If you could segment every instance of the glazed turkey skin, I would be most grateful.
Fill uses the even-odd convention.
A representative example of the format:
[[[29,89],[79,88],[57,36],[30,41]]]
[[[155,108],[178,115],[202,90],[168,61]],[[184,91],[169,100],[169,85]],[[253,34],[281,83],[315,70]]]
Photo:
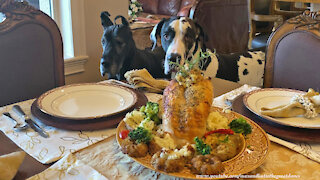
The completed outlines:
[[[201,137],[205,134],[206,130],[206,121],[209,114],[213,98],[213,87],[210,79],[204,78],[202,75],[196,82],[188,86],[179,85],[179,82],[175,80],[171,80],[170,84],[165,88],[163,95],[163,125],[164,131],[171,133],[176,140],[181,141],[192,143],[196,136]]]

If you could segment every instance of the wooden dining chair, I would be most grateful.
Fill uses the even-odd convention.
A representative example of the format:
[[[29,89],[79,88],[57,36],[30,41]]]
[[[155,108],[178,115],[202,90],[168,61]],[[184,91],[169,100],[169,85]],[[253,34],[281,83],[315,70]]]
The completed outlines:
[[[65,84],[64,73],[64,65],[62,39],[60,32],[54,20],[39,10],[37,10],[25,2],[17,2],[13,0],[0,0],[0,10],[5,16],[4,21],[0,23],[0,107],[9,104],[28,99],[37,97],[48,90]]]
[[[268,43],[266,57],[266,63],[264,81],[264,87],[287,88],[296,89],[306,91],[310,88],[319,91],[320,89],[320,16],[320,12],[312,13],[307,10],[304,14],[288,20],[275,31],[269,38]]]
[[[272,9],[273,5],[273,1],[271,0],[250,0],[250,18],[251,22],[250,23],[251,25],[250,30],[251,48],[256,49],[254,48],[259,48],[266,47],[267,40],[273,29],[273,28],[277,28],[279,26],[283,23],[283,16],[274,14],[273,13]]]
[[[285,0],[272,0],[271,12],[272,14],[281,15],[283,16],[284,20],[291,18],[303,13],[306,9],[307,11],[307,7],[304,2],[302,5],[302,7],[296,7],[296,3],[294,2],[289,2]]]

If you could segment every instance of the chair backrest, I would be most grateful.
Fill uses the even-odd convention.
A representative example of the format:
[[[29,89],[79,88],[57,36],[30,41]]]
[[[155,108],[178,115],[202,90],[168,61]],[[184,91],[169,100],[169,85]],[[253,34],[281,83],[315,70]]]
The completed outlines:
[[[166,15],[170,16],[181,15],[185,15],[185,14],[191,7],[196,1],[197,0],[138,0],[138,2],[142,4],[143,10],[144,12],[153,14]],[[185,12],[180,12],[182,11],[187,11]]]
[[[285,18],[283,19],[286,20],[290,18],[294,17],[303,13],[307,8],[304,3],[302,5],[304,6],[300,8],[295,7],[296,2],[289,2],[286,0],[271,0],[273,1],[272,5],[271,10],[273,14],[281,15]]]
[[[287,21],[274,32],[269,38],[266,57],[266,65],[265,72],[264,87],[275,87],[296,89],[305,91],[309,88],[312,88],[316,90],[320,90],[320,31],[319,33],[320,25],[320,16],[315,13],[306,12],[304,15],[300,15]]]
[[[24,2],[23,3],[12,0],[7,0],[3,1],[0,1],[0,11],[5,14],[6,18],[0,25],[0,106],[1,106],[36,97],[48,90],[65,84],[64,73],[64,66],[62,40],[60,32],[55,22],[48,16]]]
[[[200,24],[204,31],[208,36],[208,41],[206,42],[206,46],[211,49],[215,49],[219,53],[225,53],[244,52],[248,49],[249,31],[248,0],[199,0],[194,12],[190,13],[190,17],[196,20]]]

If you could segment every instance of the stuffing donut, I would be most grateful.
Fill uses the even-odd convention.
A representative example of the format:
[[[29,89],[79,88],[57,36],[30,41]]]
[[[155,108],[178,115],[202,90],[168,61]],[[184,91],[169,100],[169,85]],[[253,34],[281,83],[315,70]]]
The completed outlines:
[[[192,170],[196,173],[205,175],[209,175],[218,174],[222,173],[224,168],[223,167],[221,160],[217,157],[209,154],[205,155],[198,155],[194,157],[191,161],[192,166]]]
[[[168,173],[181,171],[184,167],[185,166],[185,162],[184,158],[172,159],[166,154],[163,154],[166,152],[160,151],[159,151],[152,156],[151,163],[152,165],[155,169],[164,171]]]
[[[129,138],[126,138],[121,145],[121,151],[125,154],[127,154],[132,157],[143,157],[147,155],[148,153],[148,146],[144,143],[135,144],[134,142],[129,140]]]

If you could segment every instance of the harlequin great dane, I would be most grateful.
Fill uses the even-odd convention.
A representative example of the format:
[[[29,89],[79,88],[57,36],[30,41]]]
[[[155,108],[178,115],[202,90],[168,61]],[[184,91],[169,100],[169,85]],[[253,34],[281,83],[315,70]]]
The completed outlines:
[[[181,65],[185,63],[186,59],[190,60],[194,56],[199,56],[201,50],[203,52],[207,51],[204,42],[205,35],[201,27],[194,21],[186,17],[173,17],[160,21],[153,29],[149,37],[153,42],[153,48],[156,48],[157,36],[161,36],[161,43],[164,50],[166,52],[164,64],[164,71],[166,75],[176,71],[176,65],[169,62],[179,62]],[[243,84],[247,84],[257,86],[263,86],[263,79],[265,59],[265,53],[261,51],[249,51],[241,54],[235,54],[219,55],[211,52],[210,57],[203,60],[199,63],[200,69],[204,71],[204,75],[210,77],[216,77],[236,82]]]

